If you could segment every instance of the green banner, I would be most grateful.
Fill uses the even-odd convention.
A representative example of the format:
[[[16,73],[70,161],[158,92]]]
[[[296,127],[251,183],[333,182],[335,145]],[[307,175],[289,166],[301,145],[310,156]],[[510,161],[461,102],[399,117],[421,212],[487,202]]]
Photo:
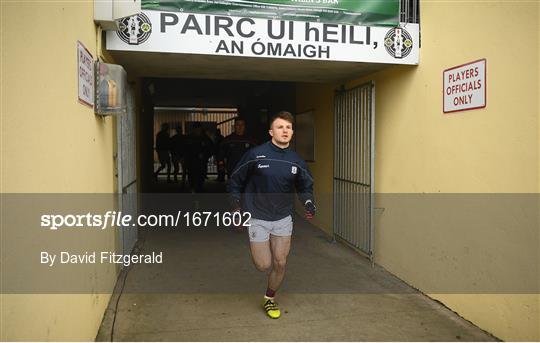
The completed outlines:
[[[399,14],[400,0],[142,0],[142,10],[151,10],[197,13],[277,19],[284,20],[317,22],[372,26],[398,26],[399,20]]]

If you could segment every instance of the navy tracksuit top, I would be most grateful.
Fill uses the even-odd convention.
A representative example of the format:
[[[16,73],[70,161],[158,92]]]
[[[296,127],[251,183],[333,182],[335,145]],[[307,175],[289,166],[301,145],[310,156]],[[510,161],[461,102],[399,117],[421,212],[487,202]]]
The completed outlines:
[[[230,178],[227,188],[233,199],[241,202],[243,210],[251,213],[252,218],[270,221],[279,220],[293,213],[295,190],[302,204],[309,200],[313,201],[313,178],[305,162],[299,155],[287,148],[283,149],[269,141],[261,145],[253,148],[246,152],[238,163]]]

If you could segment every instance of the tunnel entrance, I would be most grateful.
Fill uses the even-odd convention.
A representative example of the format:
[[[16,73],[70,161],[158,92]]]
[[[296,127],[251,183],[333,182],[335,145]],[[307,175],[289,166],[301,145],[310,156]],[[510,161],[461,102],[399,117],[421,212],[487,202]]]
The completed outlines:
[[[198,126],[209,140],[208,157],[204,174],[204,192],[220,193],[225,191],[225,183],[217,181],[218,175],[216,159],[219,138],[218,131],[225,137],[233,132],[234,120],[241,117],[245,122],[246,135],[253,138],[258,145],[268,140],[268,123],[271,116],[282,109],[295,113],[295,83],[274,81],[243,81],[229,80],[144,78],[142,82],[142,110],[138,122],[139,149],[138,160],[140,171],[141,192],[146,193],[173,193],[193,191],[183,177],[182,164],[179,165],[178,183],[174,179],[174,163],[159,170],[161,165],[156,146],[158,133],[164,125],[169,127],[169,137],[173,137],[178,132],[187,137],[191,137]]]
[[[331,185],[319,191],[319,201],[323,209],[320,213],[322,229],[372,258],[374,230],[373,216],[374,196],[374,84],[350,89],[342,88],[323,98],[310,97],[315,86],[288,81],[224,80],[207,79],[162,78],[142,78],[141,87],[142,110],[138,115],[138,157],[139,179],[141,194],[169,194],[198,193],[216,196],[209,202],[213,204],[220,203],[227,211],[226,177],[218,167],[219,140],[233,133],[234,122],[240,118],[245,122],[246,136],[253,138],[254,146],[269,141],[268,127],[271,116],[283,109],[295,114],[295,132],[290,148],[297,151],[305,161],[310,162],[316,173],[324,175],[332,180]],[[189,140],[197,130],[201,130],[207,143],[204,149],[196,142],[188,147],[185,151],[205,154],[204,163],[190,173],[188,165],[182,161],[175,164],[174,157],[167,152],[168,166],[162,163],[158,147],[158,137],[164,125],[168,126],[167,138],[173,139],[177,133]],[[315,143],[315,117],[329,124],[325,128],[329,131],[334,128],[333,142],[328,145]],[[152,212],[168,212],[164,209],[171,203],[171,214],[175,208],[170,200],[158,206],[156,201],[144,201],[144,209],[149,203]],[[198,198],[189,195],[184,198],[195,204]],[[330,117],[331,121],[322,118],[321,112]],[[321,165],[322,160],[333,161],[333,163]],[[333,150],[333,154],[327,154],[327,145]],[[325,183],[324,177],[316,180],[321,184]],[[311,129],[298,130],[303,125]],[[195,175],[200,180],[192,183]],[[318,131],[320,136],[326,136],[322,131]],[[297,113],[298,108],[305,110]]]

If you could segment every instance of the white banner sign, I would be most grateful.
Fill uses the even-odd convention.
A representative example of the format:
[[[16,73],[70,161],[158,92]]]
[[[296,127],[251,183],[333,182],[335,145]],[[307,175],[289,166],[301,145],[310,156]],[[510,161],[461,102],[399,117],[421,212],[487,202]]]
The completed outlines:
[[[445,70],[443,74],[443,112],[447,113],[475,109],[486,107],[486,59],[479,60]]]
[[[77,69],[78,77],[78,98],[80,102],[89,106],[93,108],[94,102],[94,69],[93,67],[94,63],[93,58],[91,54],[81,42],[77,41],[77,48],[78,70]]]
[[[372,27],[310,22],[288,21],[243,17],[152,11],[145,11],[137,15],[123,19],[120,24],[121,29],[117,32],[107,31],[107,50],[158,52],[274,58],[380,63],[403,64],[418,64],[419,28],[417,24],[408,24],[402,28]]]

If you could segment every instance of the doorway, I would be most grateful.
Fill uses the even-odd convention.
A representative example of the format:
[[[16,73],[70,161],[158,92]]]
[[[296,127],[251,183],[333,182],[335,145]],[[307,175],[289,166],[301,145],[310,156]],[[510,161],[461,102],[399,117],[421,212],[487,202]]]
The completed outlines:
[[[217,130],[224,136],[232,132],[232,128],[235,118],[240,117],[245,120],[247,135],[255,138],[259,144],[268,140],[268,121],[273,114],[281,110],[295,111],[296,103],[295,82],[275,81],[228,80],[165,78],[143,78],[142,83],[142,111],[139,122],[138,133],[140,144],[138,159],[141,176],[140,180],[142,193],[180,193],[188,191],[186,187],[174,183],[167,183],[167,170],[162,170],[155,181],[154,173],[157,169],[156,142],[157,131],[163,123],[168,123],[173,135],[177,126],[183,135],[189,135],[190,130],[195,123],[202,125],[211,139]],[[205,181],[205,193],[224,193],[224,183],[217,183],[217,170],[215,158],[210,157],[208,161],[207,174]]]

